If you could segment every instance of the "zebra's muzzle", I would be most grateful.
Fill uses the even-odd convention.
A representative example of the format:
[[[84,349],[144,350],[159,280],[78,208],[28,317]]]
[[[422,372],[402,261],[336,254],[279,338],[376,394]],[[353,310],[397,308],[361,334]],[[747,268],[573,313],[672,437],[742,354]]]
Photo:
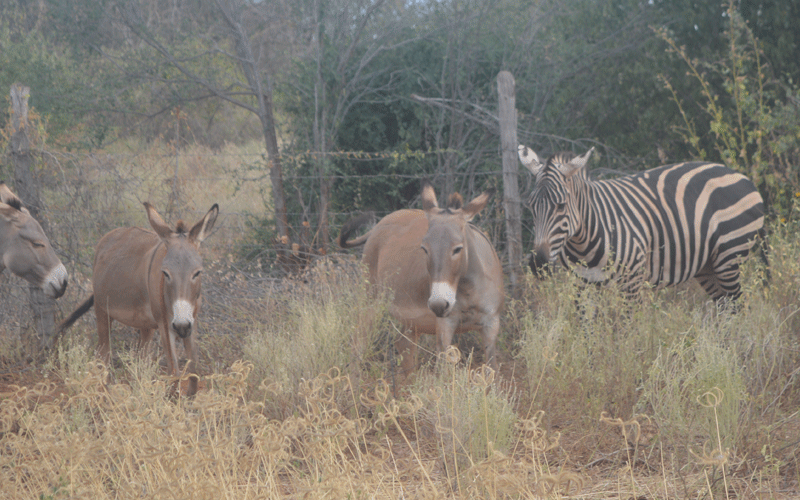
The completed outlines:
[[[534,274],[540,277],[549,276],[552,272],[552,265],[550,261],[548,253],[540,250],[531,253],[529,261],[529,266]]]

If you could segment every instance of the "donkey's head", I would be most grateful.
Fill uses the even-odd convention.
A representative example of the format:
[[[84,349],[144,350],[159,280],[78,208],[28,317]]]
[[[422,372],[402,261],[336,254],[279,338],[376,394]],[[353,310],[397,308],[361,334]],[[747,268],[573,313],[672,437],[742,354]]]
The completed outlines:
[[[199,253],[200,244],[211,232],[218,214],[219,207],[215,203],[203,218],[190,228],[182,220],[177,223],[175,229],[170,228],[151,205],[145,202],[149,222],[151,226],[164,243],[166,251],[161,267],[163,290],[162,294],[167,324],[172,332],[181,338],[189,338],[194,328],[195,320],[201,305],[201,276],[203,269],[202,259]]]
[[[461,195],[454,194],[449,197],[447,208],[439,209],[434,188],[426,182],[422,191],[422,205],[429,223],[428,230],[421,243],[421,247],[425,254],[431,285],[428,307],[438,317],[446,317],[453,311],[456,301],[459,283],[467,275],[469,268],[469,248],[467,234],[468,223],[486,206],[493,192],[487,190],[464,206]]]
[[[40,224],[33,218],[17,196],[0,180],[0,272],[6,267],[14,274],[41,288],[44,293],[53,298],[58,298],[65,292],[68,280],[67,271],[55,253]]]

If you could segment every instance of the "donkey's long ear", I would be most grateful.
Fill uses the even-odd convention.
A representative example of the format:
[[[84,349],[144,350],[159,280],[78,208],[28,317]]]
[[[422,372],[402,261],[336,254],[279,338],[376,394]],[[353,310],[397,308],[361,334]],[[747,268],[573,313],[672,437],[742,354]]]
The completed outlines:
[[[19,214],[18,210],[11,206],[0,201],[0,217],[1,217],[8,222],[14,222]]]
[[[215,203],[204,217],[194,225],[190,231],[189,238],[200,243],[210,234],[218,215],[219,209],[218,204]]]
[[[4,181],[0,181],[0,203],[11,205],[13,204],[13,200],[19,201],[15,194],[8,188]]]
[[[435,191],[433,187],[429,182],[425,181],[423,184],[421,196],[422,202],[423,211],[428,212],[433,209],[438,208],[438,203],[436,199]]]
[[[163,239],[167,238],[174,232],[165,222],[152,205],[148,202],[143,202],[146,209],[149,223],[158,236]]]
[[[544,165],[540,161],[538,155],[531,149],[523,145],[518,145],[518,154],[521,162],[535,177],[540,172]]]
[[[496,190],[492,188],[487,190],[472,200],[462,209],[462,213],[466,221],[470,221],[476,215],[484,208],[485,208],[489,200]]]
[[[0,206],[3,207],[2,212],[5,218],[10,221],[12,219],[17,220],[18,216],[20,212],[25,214],[30,215],[20,199],[8,188],[4,181],[0,181]]]

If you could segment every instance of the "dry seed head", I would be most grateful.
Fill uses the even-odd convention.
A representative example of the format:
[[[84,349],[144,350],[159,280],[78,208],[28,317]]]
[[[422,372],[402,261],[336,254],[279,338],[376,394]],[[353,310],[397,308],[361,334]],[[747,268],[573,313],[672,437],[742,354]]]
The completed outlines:
[[[723,451],[718,448],[714,449],[709,452],[707,450],[707,441],[703,445],[702,455],[699,455],[690,449],[689,450],[692,455],[696,458],[701,465],[708,466],[722,466],[727,465],[730,453],[730,450],[727,448]]]
[[[537,483],[537,489],[539,489],[542,496],[546,496],[552,494],[560,487],[565,486],[564,494],[569,495],[572,487],[574,484],[576,493],[583,488],[584,481],[582,477],[573,472],[566,471],[562,471],[556,475],[542,475]]]
[[[626,441],[630,441],[628,433],[628,429],[632,427],[635,432],[635,437],[632,442],[637,443],[639,442],[641,435],[641,426],[639,422],[635,417],[631,420],[625,421],[620,418],[610,418],[606,411],[601,413],[600,421],[607,424],[620,427],[621,430]]]
[[[448,364],[455,365],[459,363],[461,359],[461,353],[459,349],[453,345],[449,345],[443,354],[444,359]]]
[[[388,382],[382,378],[376,381],[373,391],[374,397],[370,396],[365,392],[362,392],[359,396],[361,403],[368,407],[385,406],[390,394],[390,390]]]
[[[489,387],[493,383],[495,376],[495,372],[492,368],[487,365],[482,365],[482,366],[470,372],[470,377],[472,384],[478,387],[485,389]]]
[[[432,386],[427,390],[426,398],[430,401],[437,404],[442,401],[443,396],[444,396],[443,392],[443,388],[440,386]]]
[[[714,408],[718,407],[721,403],[724,397],[724,393],[721,389],[717,387],[713,387],[713,388],[697,397],[697,402],[702,406],[709,408]]]

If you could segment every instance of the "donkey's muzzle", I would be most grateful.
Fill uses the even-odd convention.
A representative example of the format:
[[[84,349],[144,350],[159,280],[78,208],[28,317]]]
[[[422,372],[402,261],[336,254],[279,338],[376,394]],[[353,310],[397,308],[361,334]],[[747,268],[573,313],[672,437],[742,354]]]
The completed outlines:
[[[65,279],[58,284],[54,283],[50,283],[47,285],[49,288],[46,292],[46,294],[54,299],[60,298],[65,293],[67,286],[69,280]]]
[[[449,304],[445,301],[440,300],[436,301],[429,301],[428,306],[431,311],[438,317],[441,318],[445,316],[449,309]]]
[[[68,274],[65,267],[59,263],[60,264],[50,271],[48,275],[44,278],[42,286],[42,291],[48,296],[54,299],[60,298],[65,292],[68,282]]]
[[[432,284],[431,289],[431,293],[427,303],[428,307],[437,317],[441,318],[450,314],[456,302],[456,289],[448,283],[444,281],[437,281]]]
[[[180,321],[182,322],[173,322],[172,327],[175,332],[180,338],[184,339],[191,335],[192,329],[192,323],[190,322]]]

